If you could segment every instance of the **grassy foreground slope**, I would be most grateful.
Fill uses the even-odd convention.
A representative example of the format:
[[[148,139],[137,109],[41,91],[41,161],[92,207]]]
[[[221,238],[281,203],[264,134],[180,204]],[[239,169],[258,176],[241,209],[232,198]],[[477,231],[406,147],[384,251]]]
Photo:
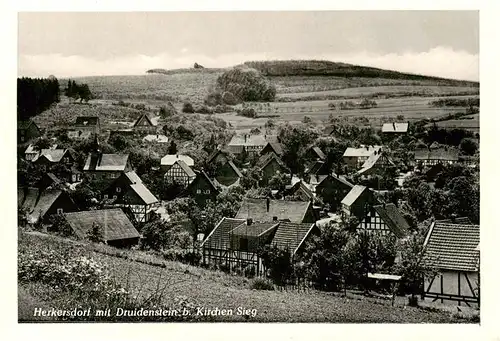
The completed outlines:
[[[138,251],[129,251],[119,252],[110,248],[85,245],[75,245],[61,238],[39,234],[23,234],[19,241],[21,247],[29,247],[34,253],[46,249],[56,249],[75,248],[79,255],[88,256],[104,265],[112,277],[135,295],[147,295],[161,287],[164,301],[171,302],[175,297],[184,296],[189,300],[204,308],[236,309],[240,307],[258,310],[255,317],[246,318],[237,315],[216,317],[214,321],[253,322],[329,322],[348,323],[353,322],[384,323],[452,323],[464,321],[449,313],[428,311],[416,308],[407,307],[400,303],[393,307],[386,301],[339,297],[329,293],[312,291],[305,292],[289,291],[260,291],[250,289],[251,280],[236,276],[228,275],[224,273],[162,260]],[[57,297],[42,285],[32,283],[20,285],[19,294],[20,308],[19,317],[30,317],[30,312],[37,303],[33,300],[41,300],[51,307],[58,308],[58,303],[63,301],[65,297]],[[153,266],[145,263],[160,264],[163,266]],[[113,252],[121,257],[112,256]]]

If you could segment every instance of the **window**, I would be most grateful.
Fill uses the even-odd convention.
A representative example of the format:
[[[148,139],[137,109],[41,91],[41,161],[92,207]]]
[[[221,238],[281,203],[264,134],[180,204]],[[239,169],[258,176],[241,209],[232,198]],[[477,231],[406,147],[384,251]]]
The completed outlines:
[[[120,187],[116,187],[116,192],[119,193],[121,192],[121,188]]]
[[[108,199],[108,195],[106,194],[104,194],[104,198],[105,200]]]
[[[197,194],[201,194],[202,192],[202,190],[201,189],[197,189],[196,192]]]
[[[116,178],[116,174],[115,173],[111,173],[110,176],[110,178]]]
[[[366,223],[371,223],[371,216],[367,216],[366,219]]]
[[[211,201],[211,199],[206,199],[206,203],[210,203]]]
[[[241,252],[242,251],[247,251],[248,249],[248,239],[246,238],[240,238],[239,244]]]
[[[57,214],[63,214],[63,208],[57,208],[56,212],[57,210]]]
[[[116,200],[117,198],[117,196],[115,195],[113,195],[113,199]]]
[[[206,189],[208,190],[205,190],[205,194],[210,194],[210,189]]]
[[[64,157],[63,160],[63,162],[67,163],[68,161],[69,163],[69,157]]]

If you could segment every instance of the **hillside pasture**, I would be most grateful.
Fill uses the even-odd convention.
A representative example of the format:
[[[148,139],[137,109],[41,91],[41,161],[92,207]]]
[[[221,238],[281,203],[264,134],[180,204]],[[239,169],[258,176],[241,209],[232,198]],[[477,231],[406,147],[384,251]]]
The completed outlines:
[[[235,315],[213,317],[211,321],[224,322],[320,322],[343,323],[355,322],[388,323],[447,323],[468,322],[454,316],[450,312],[430,311],[406,306],[406,298],[399,297],[394,307],[387,301],[374,300],[366,297],[356,296],[340,297],[336,294],[311,290],[303,291],[264,291],[251,289],[251,280],[243,277],[230,275],[224,273],[164,260],[156,256],[138,251],[121,251],[105,246],[75,244],[61,238],[36,233],[23,235],[19,240],[21,247],[27,247],[35,253],[43,249],[63,250],[71,247],[76,254],[87,256],[101,263],[113,279],[136,297],[147,297],[154,293],[161,293],[162,301],[168,305],[177,297],[184,297],[197,306],[212,309],[236,309],[240,307],[257,310],[256,317],[247,317]],[[41,297],[49,306],[57,308],[63,297],[54,296],[53,290],[47,289],[35,282],[27,285],[22,283],[20,293],[20,301],[26,301],[26,297]],[[29,309],[32,304],[25,304]]]
[[[475,133],[479,133],[480,129],[480,121],[479,114],[470,115],[464,116],[459,119],[455,119],[442,121],[436,123],[436,126],[440,128],[451,129],[457,128],[458,129],[463,129],[471,131]],[[426,126],[431,128],[432,123]]]

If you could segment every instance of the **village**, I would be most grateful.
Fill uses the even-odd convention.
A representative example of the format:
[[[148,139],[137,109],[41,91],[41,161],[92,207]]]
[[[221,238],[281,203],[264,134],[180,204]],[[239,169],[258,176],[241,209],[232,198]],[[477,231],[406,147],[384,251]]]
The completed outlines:
[[[183,107],[181,114],[171,107],[142,108],[127,122],[111,122],[105,115],[77,116],[67,128],[40,127],[30,118],[18,122],[18,223],[22,229],[119,248],[145,250],[171,260],[260,280],[266,285],[340,292],[353,289],[393,298],[408,295],[408,304],[417,306],[419,301],[479,309],[479,135],[456,129],[450,132],[423,121],[405,121],[399,117],[374,128],[364,128],[332,117],[321,129],[305,121],[299,124],[276,124],[270,118],[264,126],[248,131],[236,131],[206,114],[217,129],[199,137],[189,126],[201,116]],[[136,145],[145,146],[159,157],[129,151]],[[74,106],[97,105],[72,102]]]

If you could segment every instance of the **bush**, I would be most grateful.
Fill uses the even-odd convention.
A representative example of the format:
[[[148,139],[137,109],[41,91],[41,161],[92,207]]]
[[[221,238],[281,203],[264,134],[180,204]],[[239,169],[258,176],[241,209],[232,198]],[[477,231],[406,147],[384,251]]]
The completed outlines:
[[[274,290],[274,285],[269,280],[261,278],[257,278],[251,281],[250,288],[256,290],[267,290],[271,291]]]
[[[227,91],[222,94],[222,101],[224,104],[231,105],[235,105],[239,103],[238,99],[230,92]]]
[[[255,109],[251,108],[244,108],[238,112],[239,115],[251,118],[255,118],[257,117],[257,113],[256,113]]]
[[[183,104],[182,112],[187,113],[193,113],[195,112],[194,108],[192,104],[188,102],[187,102]]]
[[[165,260],[176,261],[187,264],[198,266],[201,261],[201,255],[197,252],[192,251],[184,249],[180,249],[169,249],[162,252],[162,255]]]

